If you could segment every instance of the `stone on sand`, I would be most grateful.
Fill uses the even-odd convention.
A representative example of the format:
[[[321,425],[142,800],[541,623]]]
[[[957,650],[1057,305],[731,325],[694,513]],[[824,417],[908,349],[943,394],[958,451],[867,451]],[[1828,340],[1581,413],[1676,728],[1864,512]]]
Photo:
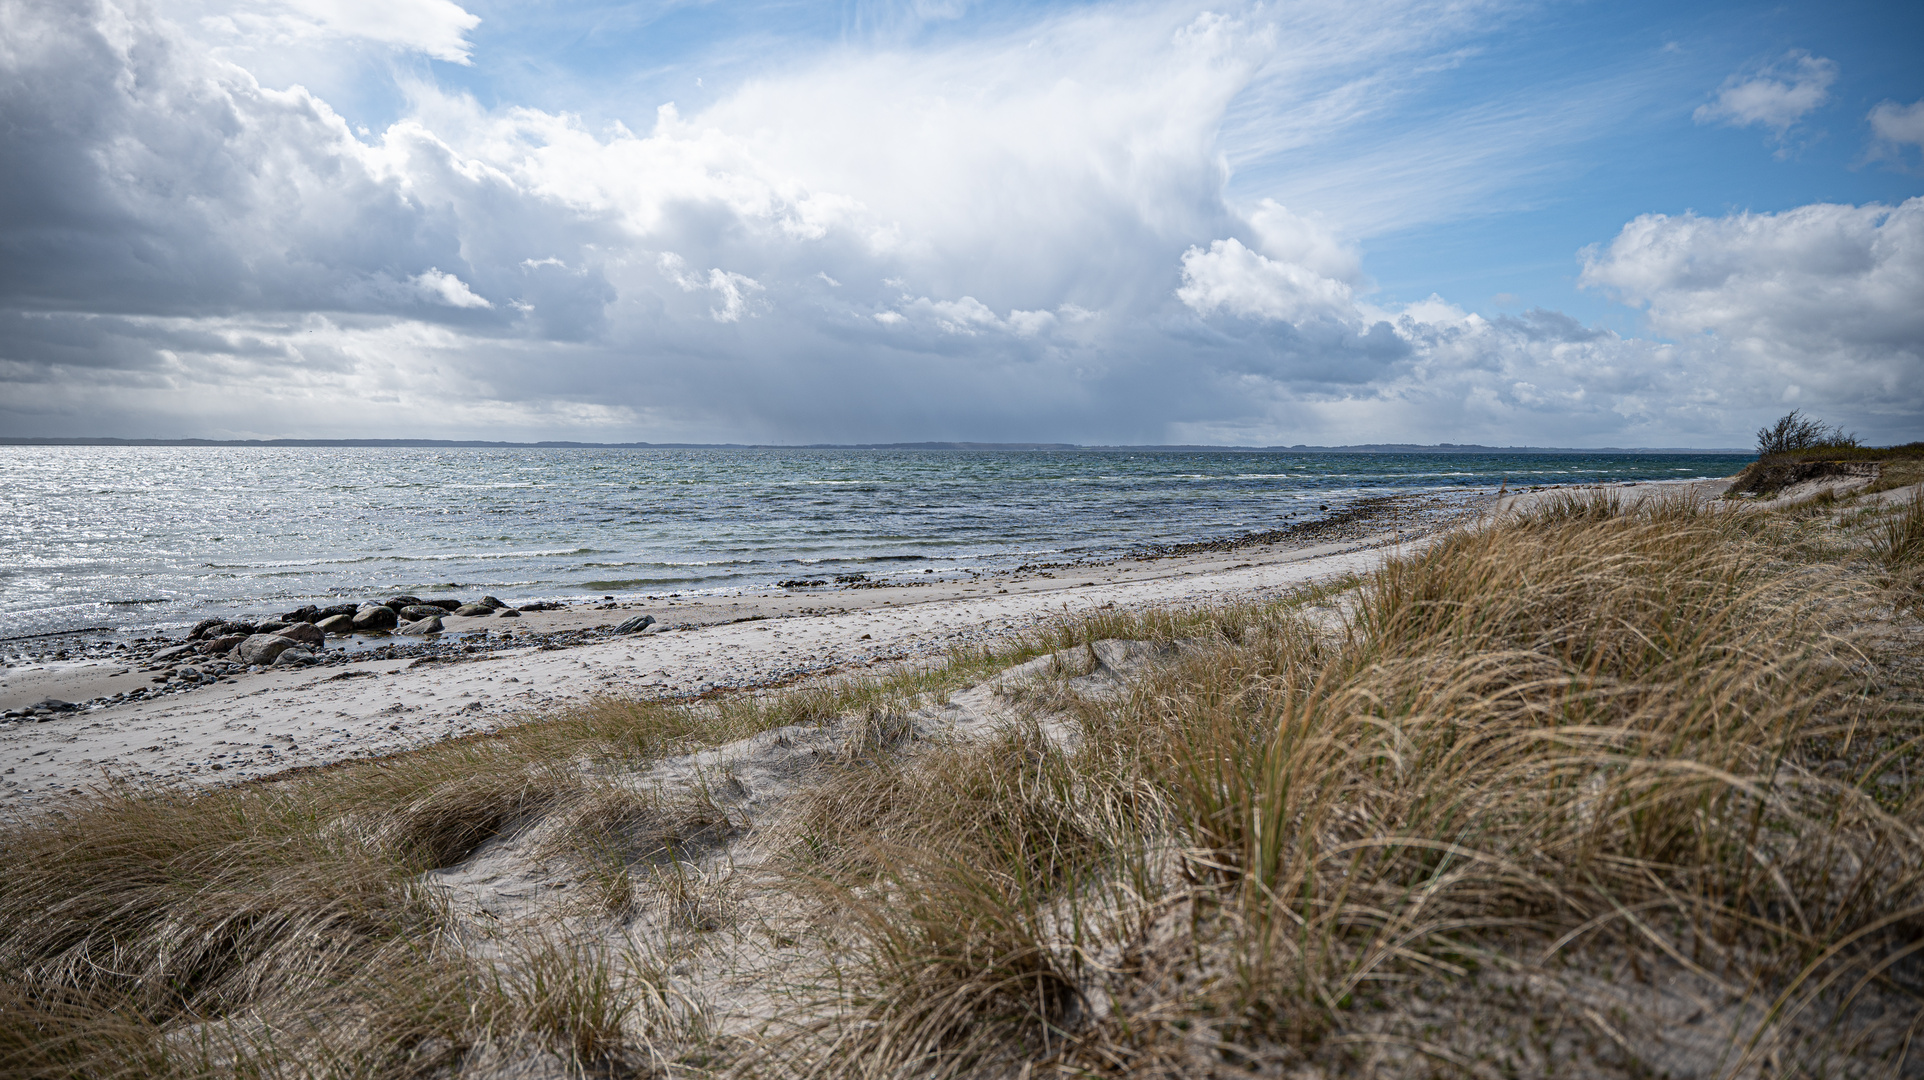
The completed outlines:
[[[325,632],[313,624],[303,622],[290,625],[274,633],[308,646],[320,644],[324,640]]]
[[[277,634],[268,633],[252,635],[240,642],[236,648],[239,658],[245,663],[252,665],[264,665],[273,663],[280,655],[289,649],[296,648],[299,643],[290,638],[284,637]]]

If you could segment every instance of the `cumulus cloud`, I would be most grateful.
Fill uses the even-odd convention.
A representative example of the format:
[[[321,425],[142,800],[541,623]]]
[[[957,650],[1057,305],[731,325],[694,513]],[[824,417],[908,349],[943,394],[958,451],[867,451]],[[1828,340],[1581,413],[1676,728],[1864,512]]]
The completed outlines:
[[[430,302],[457,308],[490,308],[494,306],[491,302],[477,295],[455,275],[441,271],[436,267],[430,267],[427,271],[410,279],[411,283],[424,299]]]
[[[1924,264],[1924,198],[1913,198],[1897,206],[1815,204],[1780,213],[1738,213],[1723,217],[1643,215],[1628,223],[1607,247],[1587,251],[1580,282],[1644,309],[1654,332],[1683,341],[1708,337],[1717,365],[1705,378],[1722,374],[1781,400],[1787,387],[1800,388],[1790,398],[1821,388],[1822,400],[1915,423],[1924,401],[1916,389],[1924,380]]]
[[[1755,361],[1735,317],[1675,342],[1621,337],[1542,309],[1489,321],[1438,298],[1406,305],[1376,303],[1353,237],[1283,199],[1229,202],[1223,136],[1238,101],[1356,101],[1457,43],[1466,8],[1305,2],[1281,17],[1268,7],[1091,6],[929,46],[853,45],[764,70],[697,109],[665,104],[626,125],[524,106],[491,106],[423,80],[396,121],[363,134],[309,89],[269,87],[200,34],[127,0],[17,0],[0,23],[8,65],[0,89],[0,431],[23,434],[388,435],[736,440],[1057,439],[1096,441],[1458,439],[1677,443],[1751,431],[1759,403],[1729,373]],[[1661,335],[1717,304],[1642,248],[1683,250],[1680,266],[1723,258],[1739,219],[1640,219],[1586,265],[1586,282],[1642,306]],[[1784,339],[1771,364],[1844,356],[1837,379],[1802,379],[1808,400],[1866,401],[1868,384],[1907,364],[1901,273],[1856,276],[1858,320]],[[328,36],[457,60],[473,18],[454,4],[303,4],[225,9],[229,18],[295,14]],[[1879,218],[1798,250],[1807,289],[1847,290],[1812,253],[1912,266],[1918,247],[1905,208],[1830,208]],[[1736,311],[1755,282],[1737,265],[1722,302]]]
[[[1712,100],[1696,109],[1692,116],[1700,124],[1719,123],[1737,127],[1762,126],[1772,129],[1781,140],[1790,127],[1829,101],[1829,89],[1838,75],[1837,63],[1796,48],[1773,61],[1731,75],[1721,84]]]
[[[1905,105],[1889,100],[1877,104],[1867,115],[1875,139],[1871,156],[1904,162],[1909,148],[1924,149],[1924,99]]]
[[[1341,317],[1351,311],[1352,297],[1349,285],[1292,262],[1272,259],[1250,250],[1234,238],[1213,241],[1207,250],[1192,246],[1181,257],[1183,285],[1176,292],[1184,304],[1202,315],[1218,311],[1245,318],[1295,323]]]

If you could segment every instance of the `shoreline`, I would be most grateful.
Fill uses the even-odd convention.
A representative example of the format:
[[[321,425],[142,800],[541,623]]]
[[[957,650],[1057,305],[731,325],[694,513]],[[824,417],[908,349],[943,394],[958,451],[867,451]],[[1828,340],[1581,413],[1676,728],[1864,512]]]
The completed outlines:
[[[449,617],[439,641],[395,638],[328,649],[321,665],[247,672],[193,689],[40,718],[0,721],[0,815],[16,814],[112,782],[188,787],[256,781],[291,772],[398,753],[443,740],[485,732],[604,695],[687,700],[930,657],[1032,631],[1056,619],[1108,608],[1192,607],[1274,595],[1311,582],[1369,570],[1383,555],[1500,508],[1488,491],[1389,497],[1305,526],[1106,560],[1044,565],[957,580],[680,601],[579,604],[525,615],[504,635],[498,619]],[[67,692],[145,685],[154,668],[129,651],[42,670],[7,669],[0,677],[0,710]],[[612,625],[645,611],[662,627],[647,635],[613,635]],[[1638,486],[1719,486],[1728,481],[1643,482]],[[1512,492],[1500,509],[1514,509],[1524,500]],[[181,642],[147,642],[148,654]]]

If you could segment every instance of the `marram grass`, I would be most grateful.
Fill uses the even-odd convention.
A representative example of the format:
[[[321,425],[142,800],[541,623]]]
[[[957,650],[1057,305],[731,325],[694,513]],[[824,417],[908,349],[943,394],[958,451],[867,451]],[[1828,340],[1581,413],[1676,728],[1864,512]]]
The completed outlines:
[[[532,1059],[593,1074],[771,1076],[1886,1076],[1924,1071],[1911,1045],[1924,1013],[1924,678],[1910,596],[1918,505],[1855,515],[1843,503],[1776,515],[1683,502],[1567,498],[1445,537],[1368,575],[1264,605],[1103,615],[935,669],[683,707],[608,701],[483,738],[273,784],[188,795],[111,792],[0,832],[0,1076],[510,1076]],[[643,943],[610,951],[606,926],[664,910],[694,937],[751,919],[754,900],[723,895],[681,851],[747,835],[782,848],[770,871],[821,943],[807,986],[780,988],[795,1011],[753,1034],[728,1036]],[[534,821],[552,822],[549,856],[581,866],[596,883],[568,921],[476,950],[420,877]],[[776,822],[741,821],[710,805],[640,797],[624,782],[659,758],[794,723],[843,726],[848,736]],[[1060,679],[1018,695],[1029,718],[981,739],[918,740],[912,712],[1009,664],[1054,650]],[[1074,689],[1105,637],[1162,642],[1167,657],[1112,693]]]

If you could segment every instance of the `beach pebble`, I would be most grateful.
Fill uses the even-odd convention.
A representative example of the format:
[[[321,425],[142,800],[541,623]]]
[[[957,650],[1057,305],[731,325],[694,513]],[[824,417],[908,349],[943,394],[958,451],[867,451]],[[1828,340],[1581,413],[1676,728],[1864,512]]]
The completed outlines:
[[[395,632],[402,635],[416,636],[439,633],[444,629],[441,619],[437,615],[402,624]]]
[[[393,609],[388,606],[371,606],[360,608],[352,618],[352,625],[355,630],[383,630],[393,628],[397,623],[398,619]]]
[[[251,665],[264,665],[273,663],[283,652],[298,646],[297,642],[289,638],[270,633],[252,635],[240,642],[236,649],[239,657],[242,661]]]
[[[324,631],[312,624],[303,622],[293,624],[273,633],[306,645],[313,645],[320,644],[325,636]]]

